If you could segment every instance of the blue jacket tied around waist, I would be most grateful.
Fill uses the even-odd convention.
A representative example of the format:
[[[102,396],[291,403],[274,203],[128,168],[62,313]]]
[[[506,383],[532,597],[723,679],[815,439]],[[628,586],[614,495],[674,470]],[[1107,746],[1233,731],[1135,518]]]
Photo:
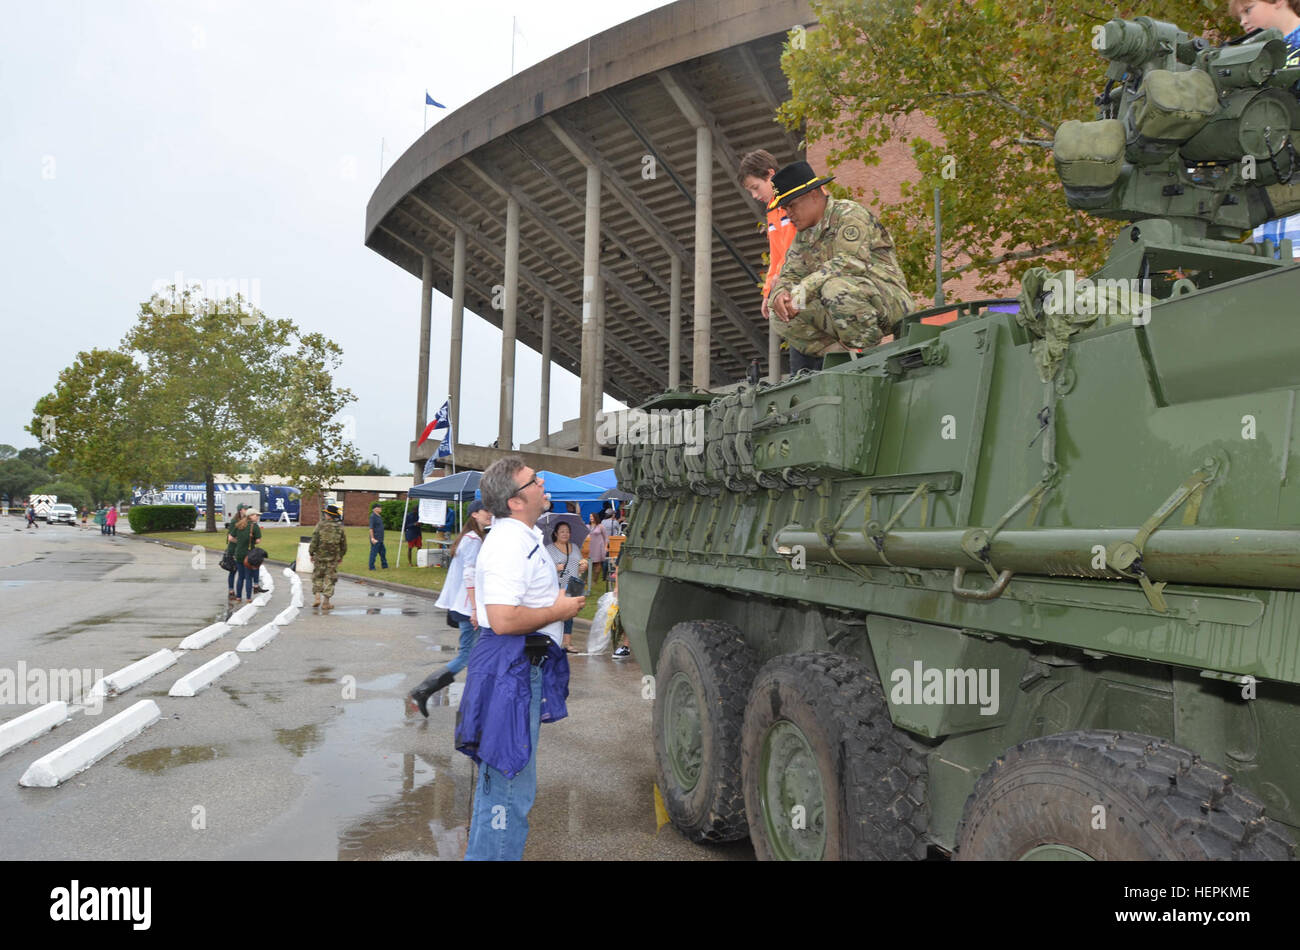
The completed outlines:
[[[499,635],[484,626],[468,661],[467,678],[458,713],[455,738],[457,750],[471,757],[477,763],[490,765],[511,779],[522,770],[532,755],[528,718],[531,692],[530,681],[531,665],[524,651],[526,637],[522,635]],[[566,653],[552,639],[542,668],[542,722],[554,722],[567,717],[569,666]]]

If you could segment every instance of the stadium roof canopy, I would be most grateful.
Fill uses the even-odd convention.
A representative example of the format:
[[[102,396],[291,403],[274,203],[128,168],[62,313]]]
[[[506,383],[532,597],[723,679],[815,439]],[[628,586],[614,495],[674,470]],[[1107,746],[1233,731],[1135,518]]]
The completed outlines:
[[[601,171],[599,262],[605,288],[603,390],[633,405],[668,387],[672,258],[681,262],[682,379],[691,375],[698,128],[708,128],[712,145],[711,383],[742,379],[751,358],[767,359],[767,330],[758,308],[767,244],[762,211],[735,180],[740,155],[764,147],[784,163],[801,157],[799,135],[786,132],[773,116],[789,91],[778,61],[790,30],[814,21],[806,0],[681,0],[589,38],[509,79],[443,118],[418,139],[385,174],[366,207],[365,245],[421,279],[426,254],[432,259],[432,287],[452,297],[454,234],[459,228],[466,240],[465,306],[500,328],[503,314],[492,302],[505,270],[508,198],[518,203],[519,239],[517,338],[541,353],[543,299],[552,303],[551,359],[577,375],[581,372],[584,230],[588,165]]]

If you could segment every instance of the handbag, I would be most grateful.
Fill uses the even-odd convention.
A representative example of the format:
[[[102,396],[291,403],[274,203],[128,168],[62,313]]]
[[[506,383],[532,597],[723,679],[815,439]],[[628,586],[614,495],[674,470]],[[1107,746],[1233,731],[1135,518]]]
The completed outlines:
[[[566,595],[573,597],[585,596],[585,582],[575,576],[568,578],[566,585]]]
[[[231,553],[226,552],[219,563],[220,568],[227,572],[232,572],[236,570],[238,565]]]

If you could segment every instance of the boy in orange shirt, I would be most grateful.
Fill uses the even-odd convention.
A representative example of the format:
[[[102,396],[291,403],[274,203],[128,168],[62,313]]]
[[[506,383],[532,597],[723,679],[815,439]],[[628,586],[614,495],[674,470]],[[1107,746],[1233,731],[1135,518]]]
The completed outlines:
[[[757,150],[744,155],[739,170],[739,178],[742,185],[754,198],[762,203],[767,213],[767,230],[769,241],[769,267],[762,291],[761,311],[764,318],[771,320],[768,299],[771,289],[781,270],[787,252],[797,233],[785,210],[774,206],[775,193],[771,181],[779,165],[774,156],[765,150]],[[822,359],[809,357],[790,346],[790,370],[791,376],[804,368],[821,370]]]

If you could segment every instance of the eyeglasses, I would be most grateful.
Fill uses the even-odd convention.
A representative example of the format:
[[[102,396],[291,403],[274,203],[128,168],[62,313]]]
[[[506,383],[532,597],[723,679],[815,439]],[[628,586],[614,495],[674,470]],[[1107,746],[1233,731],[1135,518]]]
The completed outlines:
[[[535,484],[542,484],[542,479],[536,474],[529,481],[515,489],[511,497],[522,492],[532,485]]]

